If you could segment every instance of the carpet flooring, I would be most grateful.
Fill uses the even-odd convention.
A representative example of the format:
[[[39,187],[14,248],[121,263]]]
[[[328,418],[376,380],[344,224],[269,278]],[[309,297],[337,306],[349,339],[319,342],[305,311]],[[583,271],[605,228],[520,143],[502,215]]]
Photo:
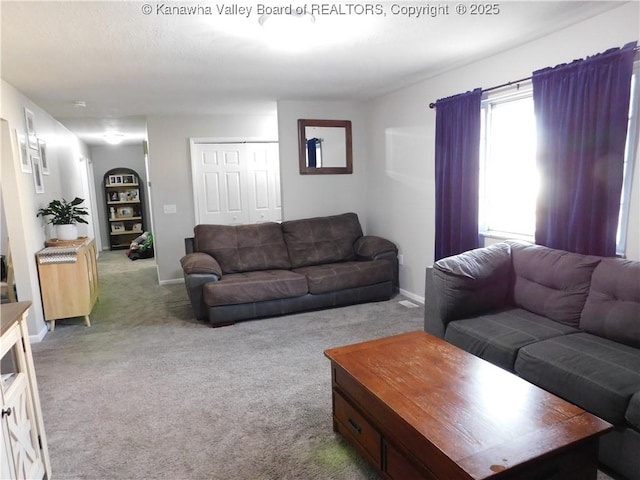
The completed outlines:
[[[406,299],[400,296],[389,301],[238,323],[233,326],[213,329],[194,320],[183,285],[158,286],[154,259],[130,261],[122,251],[102,252],[99,259],[100,299],[91,315],[92,327],[85,327],[81,318],[57,321],[56,330],[32,346],[54,479],[209,479],[272,480],[289,479],[355,480],[380,478],[332,428],[329,361],[323,356],[323,349],[422,328],[423,307],[408,308],[398,302]],[[598,480],[611,479],[600,471]]]

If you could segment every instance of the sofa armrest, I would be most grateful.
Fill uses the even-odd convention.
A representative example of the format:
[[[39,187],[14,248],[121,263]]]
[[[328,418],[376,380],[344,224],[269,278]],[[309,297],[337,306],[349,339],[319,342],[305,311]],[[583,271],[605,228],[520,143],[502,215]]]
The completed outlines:
[[[637,430],[640,430],[640,391],[634,394],[631,398],[628,405],[627,409],[625,413],[625,418],[630,425]]]
[[[430,296],[438,310],[438,315],[444,326],[450,321],[469,317],[489,311],[503,308],[506,304],[511,281],[511,255],[510,246],[504,242],[486,247],[480,248],[442,259],[435,262],[429,287],[431,291],[426,293],[425,302]]]
[[[376,236],[362,236],[357,239],[354,245],[355,252],[357,256],[367,259],[375,259],[375,257],[383,253],[392,253],[397,255],[398,249],[394,243],[384,238]]]
[[[354,248],[357,258],[361,260],[386,260],[390,262],[392,266],[393,276],[392,284],[394,293],[399,293],[399,268],[397,256],[398,250],[396,245],[392,242],[384,238],[370,235],[359,237],[354,244]]]
[[[183,271],[187,292],[195,317],[200,320],[206,320],[208,317],[208,309],[203,300],[203,286],[208,283],[217,281],[222,278],[222,272],[219,264],[213,257],[205,253],[199,252],[186,254],[180,261]]]
[[[216,259],[210,255],[202,252],[195,252],[183,256],[180,261],[184,274],[211,274],[217,276],[219,280],[222,276],[222,270]]]
[[[435,288],[433,284],[433,267],[426,267],[425,288],[425,298],[424,321],[424,331],[440,338],[444,338],[446,327],[446,323],[441,319],[438,304],[438,296]]]

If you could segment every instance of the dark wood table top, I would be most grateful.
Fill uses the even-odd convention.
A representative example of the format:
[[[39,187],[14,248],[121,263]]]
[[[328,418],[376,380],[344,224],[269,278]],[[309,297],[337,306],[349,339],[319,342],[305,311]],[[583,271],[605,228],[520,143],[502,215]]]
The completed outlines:
[[[604,433],[612,428],[610,424],[572,404],[510,373],[425,332],[417,331],[326,350],[325,355],[359,382],[362,386],[407,423],[414,433],[425,439],[438,455],[443,454],[474,479],[486,478],[508,468],[545,455],[564,447]]]

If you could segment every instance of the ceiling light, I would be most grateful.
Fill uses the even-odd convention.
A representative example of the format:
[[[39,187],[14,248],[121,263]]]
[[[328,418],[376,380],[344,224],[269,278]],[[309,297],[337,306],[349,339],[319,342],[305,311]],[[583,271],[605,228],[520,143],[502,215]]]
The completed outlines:
[[[120,144],[123,140],[124,139],[124,135],[123,134],[114,132],[115,133],[108,133],[104,135],[104,138],[106,142],[112,145],[116,145]]]
[[[87,106],[85,101],[79,100],[77,100],[73,102],[74,106],[80,108],[84,108]]]

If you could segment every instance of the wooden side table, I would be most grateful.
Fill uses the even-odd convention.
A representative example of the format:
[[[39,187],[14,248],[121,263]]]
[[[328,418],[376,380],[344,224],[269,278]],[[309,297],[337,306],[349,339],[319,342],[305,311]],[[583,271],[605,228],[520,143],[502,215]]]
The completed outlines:
[[[75,245],[55,247],[47,247],[36,253],[45,320],[50,322],[50,331],[54,332],[56,319],[83,316],[87,327],[91,326],[89,315],[98,298],[99,289],[96,256],[96,248],[94,239],[85,239],[82,243]]]

